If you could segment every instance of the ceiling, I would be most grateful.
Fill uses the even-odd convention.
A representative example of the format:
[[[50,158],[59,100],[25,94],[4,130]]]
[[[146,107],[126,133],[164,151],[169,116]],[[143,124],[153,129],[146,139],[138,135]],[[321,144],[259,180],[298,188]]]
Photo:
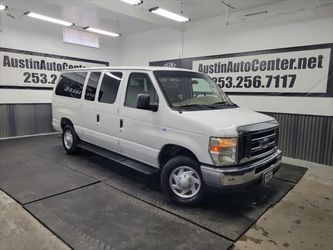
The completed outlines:
[[[69,21],[81,26],[90,26],[120,33],[125,36],[131,34],[164,27],[181,30],[185,25],[158,16],[153,14],[148,11],[150,8],[158,6],[179,14],[182,13],[193,21],[226,14],[226,7],[221,0],[143,0],[144,4],[137,6],[132,6],[118,0],[0,0],[0,3],[7,4],[16,16],[20,16],[26,11],[33,11],[42,14]],[[230,12],[239,12],[288,1],[284,0],[222,0],[232,7]]]
[[[149,12],[149,9],[157,6],[181,15],[188,17],[193,21],[221,15],[225,14],[226,8],[225,4],[223,4],[221,0],[143,0],[143,4],[138,6],[131,6],[118,0],[83,0],[87,3],[118,13],[129,16],[134,17],[140,21],[151,23],[161,27],[165,27],[177,29],[182,29],[183,25],[175,22],[155,15]],[[285,1],[286,0],[223,0],[224,2],[233,7],[232,11],[240,11],[274,3]]]

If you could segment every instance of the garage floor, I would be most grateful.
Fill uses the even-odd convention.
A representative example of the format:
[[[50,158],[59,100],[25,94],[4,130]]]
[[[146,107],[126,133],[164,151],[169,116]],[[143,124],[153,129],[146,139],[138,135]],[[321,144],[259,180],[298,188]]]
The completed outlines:
[[[175,206],[168,203],[161,192],[158,183],[158,178],[151,176],[146,176],[88,152],[84,151],[77,156],[66,155],[62,147],[61,142],[57,135],[53,135],[0,141],[0,188],[17,201],[27,210],[68,245],[76,249],[227,249],[238,239],[260,218],[267,209],[274,205],[291,190],[304,174],[307,169],[284,164],[270,183],[265,186],[255,186],[244,191],[230,194],[211,194],[203,206],[192,208]]]

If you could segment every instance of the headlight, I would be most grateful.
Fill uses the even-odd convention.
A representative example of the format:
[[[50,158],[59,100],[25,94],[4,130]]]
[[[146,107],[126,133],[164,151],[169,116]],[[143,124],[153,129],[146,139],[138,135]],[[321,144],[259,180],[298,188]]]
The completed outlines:
[[[209,152],[212,159],[215,165],[220,166],[232,165],[236,163],[237,147],[238,138],[223,138],[211,137],[210,139],[209,148]]]

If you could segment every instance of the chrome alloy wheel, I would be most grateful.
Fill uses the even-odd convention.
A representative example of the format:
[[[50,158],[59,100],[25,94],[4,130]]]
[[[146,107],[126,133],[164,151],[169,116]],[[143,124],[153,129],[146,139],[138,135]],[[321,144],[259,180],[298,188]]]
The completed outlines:
[[[201,187],[201,180],[199,175],[197,171],[190,167],[186,166],[180,166],[172,171],[169,178],[169,183],[172,190],[176,195],[182,198],[191,198],[195,196],[199,191]]]
[[[64,134],[64,139],[63,137],[65,147],[68,149],[72,149],[71,148],[73,144],[73,135],[71,131],[70,130],[66,130]]]

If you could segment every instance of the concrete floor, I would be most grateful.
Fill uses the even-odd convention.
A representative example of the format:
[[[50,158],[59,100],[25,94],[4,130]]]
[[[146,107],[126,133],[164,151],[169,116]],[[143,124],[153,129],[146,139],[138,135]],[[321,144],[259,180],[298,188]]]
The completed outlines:
[[[272,250],[277,249],[296,249],[308,250],[318,249],[322,250],[326,249],[329,250],[333,249],[333,167],[313,166],[307,166],[308,170],[305,175],[295,187],[278,203],[267,211],[234,245],[233,250],[248,249],[246,250],[257,249],[268,249]]]
[[[28,249],[41,250],[66,250],[71,249],[40,223],[19,204],[0,190],[0,250],[24,250]]]
[[[333,186],[333,167],[312,166],[311,164],[308,171],[298,184],[278,203],[264,214],[235,244],[233,249],[289,249],[332,249],[333,243],[333,194],[332,190]],[[0,242],[2,250],[38,249],[70,249],[65,244],[42,225],[22,207],[7,195],[0,191]]]

